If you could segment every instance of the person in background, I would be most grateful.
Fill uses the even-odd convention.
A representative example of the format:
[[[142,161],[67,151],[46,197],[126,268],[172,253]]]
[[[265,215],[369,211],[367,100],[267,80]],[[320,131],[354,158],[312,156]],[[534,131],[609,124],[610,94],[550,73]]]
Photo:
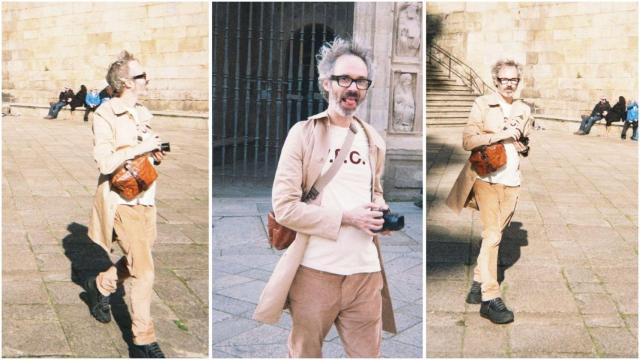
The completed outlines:
[[[99,96],[100,100],[100,104],[101,104],[113,97],[113,90],[111,86],[109,85],[108,85],[100,91]]]
[[[618,101],[610,110],[605,116],[606,124],[606,136],[608,136],[613,122],[617,122],[625,119],[626,105],[625,98],[622,96],[620,96]]]
[[[71,111],[75,111],[76,108],[83,107],[85,103],[86,93],[87,95],[87,89],[85,85],[81,85],[81,87],[79,91],[74,96],[69,104],[71,109]]]
[[[101,100],[97,89],[93,88],[89,93],[87,93],[85,100],[85,110],[84,121],[87,122],[88,120],[89,113],[95,111],[97,107],[101,104]]]
[[[73,91],[69,87],[64,87],[60,93],[58,102],[52,103],[50,104],[50,108],[47,116],[44,117],[44,119],[56,119],[59,112],[63,107],[71,103],[74,97]]]
[[[589,134],[592,126],[598,121],[605,117],[608,113],[611,107],[605,96],[603,95],[598,103],[594,107],[590,116],[589,117],[585,116],[582,117],[582,121],[580,127],[578,131],[574,132],[575,135],[585,135]]]
[[[638,130],[638,105],[635,100],[631,100],[628,105],[626,109],[626,118],[623,127],[621,135],[621,139],[626,139],[626,135],[627,131],[630,126],[633,128],[632,133],[631,140],[637,141],[638,139],[637,128]]]

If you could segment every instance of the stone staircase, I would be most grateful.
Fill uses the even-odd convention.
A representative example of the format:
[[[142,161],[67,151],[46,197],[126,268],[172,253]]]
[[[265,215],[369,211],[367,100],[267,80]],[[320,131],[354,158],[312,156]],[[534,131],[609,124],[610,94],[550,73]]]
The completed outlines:
[[[474,100],[478,95],[473,92],[471,88],[465,85],[452,74],[450,79],[447,73],[437,66],[429,64],[427,67],[427,102],[426,107],[427,111],[426,122],[427,126],[462,126],[466,124],[470,110]]]

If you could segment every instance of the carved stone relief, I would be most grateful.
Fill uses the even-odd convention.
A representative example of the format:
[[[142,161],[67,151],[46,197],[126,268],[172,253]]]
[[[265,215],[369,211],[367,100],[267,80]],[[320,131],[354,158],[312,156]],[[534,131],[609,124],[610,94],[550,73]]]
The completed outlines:
[[[414,74],[408,73],[402,73],[397,78],[393,94],[393,118],[392,125],[394,130],[398,132],[409,132],[413,131],[415,119],[415,109],[416,111],[415,97]]]
[[[396,49],[396,55],[403,57],[415,57],[419,55],[419,53],[421,42],[421,10],[422,4],[418,2],[405,2],[400,5],[397,18]]]

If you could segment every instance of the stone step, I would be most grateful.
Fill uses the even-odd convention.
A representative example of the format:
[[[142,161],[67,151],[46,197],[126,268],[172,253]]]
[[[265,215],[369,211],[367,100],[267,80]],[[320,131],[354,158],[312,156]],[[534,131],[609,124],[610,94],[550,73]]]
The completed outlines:
[[[467,86],[456,84],[433,84],[427,83],[427,91],[462,91],[471,92],[471,91]]]
[[[468,118],[469,112],[462,111],[454,112],[431,112],[427,111],[427,117],[436,118],[445,118],[449,119],[454,118]]]
[[[454,81],[444,82],[435,82],[427,81],[426,85],[427,89],[445,88],[451,88],[449,87],[458,88],[464,88],[468,89],[469,88],[462,84],[460,84]]]
[[[428,99],[427,102],[427,106],[454,108],[457,107],[470,108],[473,104],[473,100],[436,100]]]
[[[474,100],[480,95],[466,92],[460,92],[455,94],[445,91],[431,91],[427,90],[427,98],[431,97],[431,99],[436,100]]]
[[[427,126],[443,126],[441,127],[450,126],[461,127],[466,125],[467,119],[462,120],[461,118],[460,120],[454,119],[455,120],[447,119],[431,119],[427,118],[426,123]]]

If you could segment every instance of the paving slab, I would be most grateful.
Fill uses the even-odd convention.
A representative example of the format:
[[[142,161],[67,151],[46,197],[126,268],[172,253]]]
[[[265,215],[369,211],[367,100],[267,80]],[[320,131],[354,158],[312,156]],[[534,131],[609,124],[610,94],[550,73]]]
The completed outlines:
[[[92,139],[91,124],[66,120],[53,121],[24,116],[6,116],[2,118],[3,174],[3,328],[2,355],[10,357],[129,357],[127,343],[130,339],[130,319],[125,302],[112,295],[112,311],[119,320],[103,325],[92,318],[85,302],[85,292],[81,285],[84,279],[109,264],[110,258],[86,236],[98,173],[92,154]],[[158,341],[166,355],[172,357],[206,357],[208,353],[208,296],[210,292],[208,278],[208,202],[208,131],[179,128],[156,123],[154,127],[164,138],[172,143],[172,151],[158,169],[158,237],[155,248],[156,290],[152,298],[152,309]],[[177,319],[188,325],[189,331],[181,330],[176,324]],[[121,251],[114,245],[114,260]],[[184,172],[190,174],[188,183],[183,178]]]
[[[637,357],[637,237],[637,179],[638,163],[636,142],[623,141],[616,137],[576,136],[566,132],[551,130],[537,131],[531,136],[531,154],[520,163],[523,176],[520,200],[510,226],[503,237],[499,259],[503,276],[501,287],[506,304],[515,312],[515,323],[497,326],[478,316],[479,306],[465,304],[464,300],[472,279],[481,228],[477,212],[466,209],[458,216],[444,206],[444,201],[468,156],[460,144],[462,128],[427,128],[427,244],[427,302],[427,356],[435,357]],[[630,154],[620,160],[620,153]]]

